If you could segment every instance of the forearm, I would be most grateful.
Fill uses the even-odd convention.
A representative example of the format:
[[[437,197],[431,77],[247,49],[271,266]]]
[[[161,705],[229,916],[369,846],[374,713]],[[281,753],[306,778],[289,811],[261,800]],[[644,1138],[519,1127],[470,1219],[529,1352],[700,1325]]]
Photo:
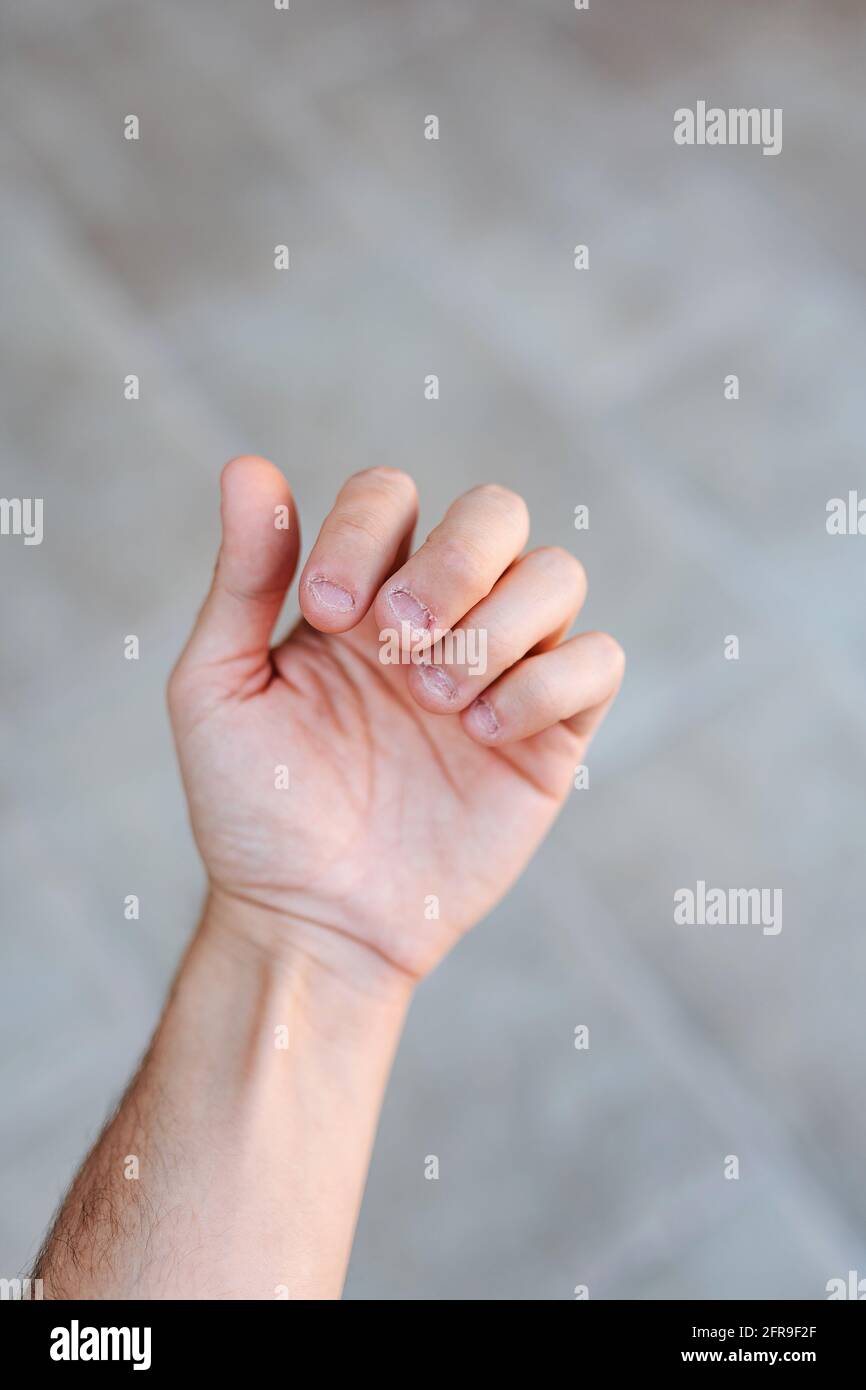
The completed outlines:
[[[46,1296],[58,1298],[334,1298],[341,1293],[383,1092],[410,997],[409,983],[374,967],[350,985],[346,974],[285,933],[277,952],[267,944],[270,922],[247,920],[238,931],[230,916],[258,911],[212,900],[182,966],[152,1046],[117,1113],[74,1181],[36,1270],[44,1280]]]

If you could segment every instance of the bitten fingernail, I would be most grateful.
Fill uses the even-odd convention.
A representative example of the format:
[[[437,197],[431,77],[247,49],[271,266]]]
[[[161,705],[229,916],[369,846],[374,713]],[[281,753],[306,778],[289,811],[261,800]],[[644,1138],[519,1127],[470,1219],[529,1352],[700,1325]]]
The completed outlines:
[[[388,599],[391,609],[398,621],[408,623],[413,630],[419,633],[425,633],[432,624],[432,615],[430,610],[407,589],[397,588],[388,593]]]
[[[493,738],[498,732],[500,727],[499,722],[489,702],[484,697],[480,697],[470,706],[466,717],[474,732],[483,738]]]
[[[456,697],[457,689],[455,683],[448,673],[441,668],[427,663],[423,663],[418,666],[419,674],[424,687],[433,696],[450,701]]]
[[[355,606],[355,600],[351,593],[343,587],[324,577],[318,577],[308,581],[307,588],[321,606],[335,611],[344,612],[351,611]]]

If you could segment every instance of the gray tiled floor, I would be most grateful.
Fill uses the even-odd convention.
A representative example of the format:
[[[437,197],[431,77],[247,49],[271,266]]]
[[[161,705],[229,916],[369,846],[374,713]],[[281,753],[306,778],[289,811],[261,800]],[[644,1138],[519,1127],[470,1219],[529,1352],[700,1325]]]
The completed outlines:
[[[383,460],[413,469],[429,525],[457,489],[495,476],[531,502],[536,540],[575,546],[591,574],[585,624],[614,630],[630,653],[626,689],[592,756],[590,790],[575,793],[545,850],[506,902],[420,991],[388,1096],[347,1291],[351,1298],[570,1298],[580,1282],[596,1297],[821,1296],[828,1277],[866,1264],[862,893],[866,656],[862,620],[866,540],[826,537],[825,501],[866,483],[864,460],[864,138],[860,112],[866,16],[857,2],[607,3],[578,16],[565,1],[294,0],[288,16],[235,0],[7,4],[0,86],[4,329],[2,494],[46,497],[46,542],[36,549],[0,542],[3,626],[2,1015],[0,1022],[0,1271],[25,1264],[70,1173],[144,1045],[201,892],[163,711],[162,684],[208,577],[216,536],[215,480],[223,459],[240,450],[273,455],[296,485],[308,540],[345,472]],[[711,103],[784,106],[784,154],[674,147],[671,112],[703,94]],[[782,935],[672,925],[672,892],[696,881],[784,888]],[[117,904],[133,890],[147,906],[140,924],[124,923]],[[144,659],[131,668],[118,655],[125,632],[140,634]],[[125,404],[119,384],[130,370],[142,376],[142,400]],[[429,370],[442,375],[442,400],[425,403],[419,385]],[[270,269],[274,244],[292,246],[290,275]],[[741,375],[741,400],[724,402],[720,384],[730,370]],[[127,111],[143,120],[137,147],[119,136]],[[588,274],[570,266],[576,241],[592,248]],[[420,138],[429,111],[443,122],[438,145]],[[578,502],[592,508],[588,534],[571,526]],[[740,1182],[722,1179],[726,1154],[740,1155]],[[440,1156],[440,1182],[424,1182],[425,1154]],[[722,659],[727,633],[741,637],[740,662]],[[591,1026],[590,1051],[574,1051],[575,1024]]]

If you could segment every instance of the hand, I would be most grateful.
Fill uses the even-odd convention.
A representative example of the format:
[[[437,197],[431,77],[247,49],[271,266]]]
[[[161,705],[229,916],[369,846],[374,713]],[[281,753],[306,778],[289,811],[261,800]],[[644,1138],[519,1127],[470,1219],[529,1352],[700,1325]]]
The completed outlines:
[[[264,948],[294,947],[346,975],[368,966],[415,981],[431,969],[463,932],[489,911],[523,869],[559,811],[590,739],[616,695],[625,665],[622,651],[610,636],[592,632],[561,641],[584,601],[585,580],[581,564],[564,549],[546,548],[522,554],[528,533],[528,510],[519,496],[499,486],[479,486],[457,500],[417,552],[409,554],[418,501],[409,476],[383,467],[356,474],[342,488],[300,578],[299,599],[303,617],[287,639],[271,649],[271,634],[298,560],[299,531],[291,493],[281,473],[264,459],[238,458],[222,474],[222,544],[211,589],[169,685],[169,704],[196,840],[208,871],[213,901],[246,907]],[[382,664],[380,632],[411,633],[417,656],[427,643],[427,664]],[[438,664],[428,648],[433,632],[453,630],[451,664]],[[470,635],[486,634],[486,672],[472,672],[481,665]]]

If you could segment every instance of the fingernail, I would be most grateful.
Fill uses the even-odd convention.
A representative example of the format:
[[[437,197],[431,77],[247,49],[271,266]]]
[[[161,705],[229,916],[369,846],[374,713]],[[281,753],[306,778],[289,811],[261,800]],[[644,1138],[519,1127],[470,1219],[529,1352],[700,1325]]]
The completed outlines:
[[[351,611],[355,606],[355,600],[351,593],[331,580],[321,577],[308,581],[308,589],[322,606],[335,611],[344,612]]]
[[[486,699],[480,697],[471,705],[467,714],[467,719],[476,733],[485,738],[492,738],[498,731],[500,726],[493,709]]]
[[[420,663],[418,669],[423,685],[431,695],[451,701],[456,697],[457,691],[456,684],[444,669],[440,667],[425,663]]]
[[[409,623],[414,631],[420,633],[426,632],[432,622],[432,615],[429,609],[423,604],[407,589],[398,588],[391,591],[388,596],[390,606],[398,621]]]

